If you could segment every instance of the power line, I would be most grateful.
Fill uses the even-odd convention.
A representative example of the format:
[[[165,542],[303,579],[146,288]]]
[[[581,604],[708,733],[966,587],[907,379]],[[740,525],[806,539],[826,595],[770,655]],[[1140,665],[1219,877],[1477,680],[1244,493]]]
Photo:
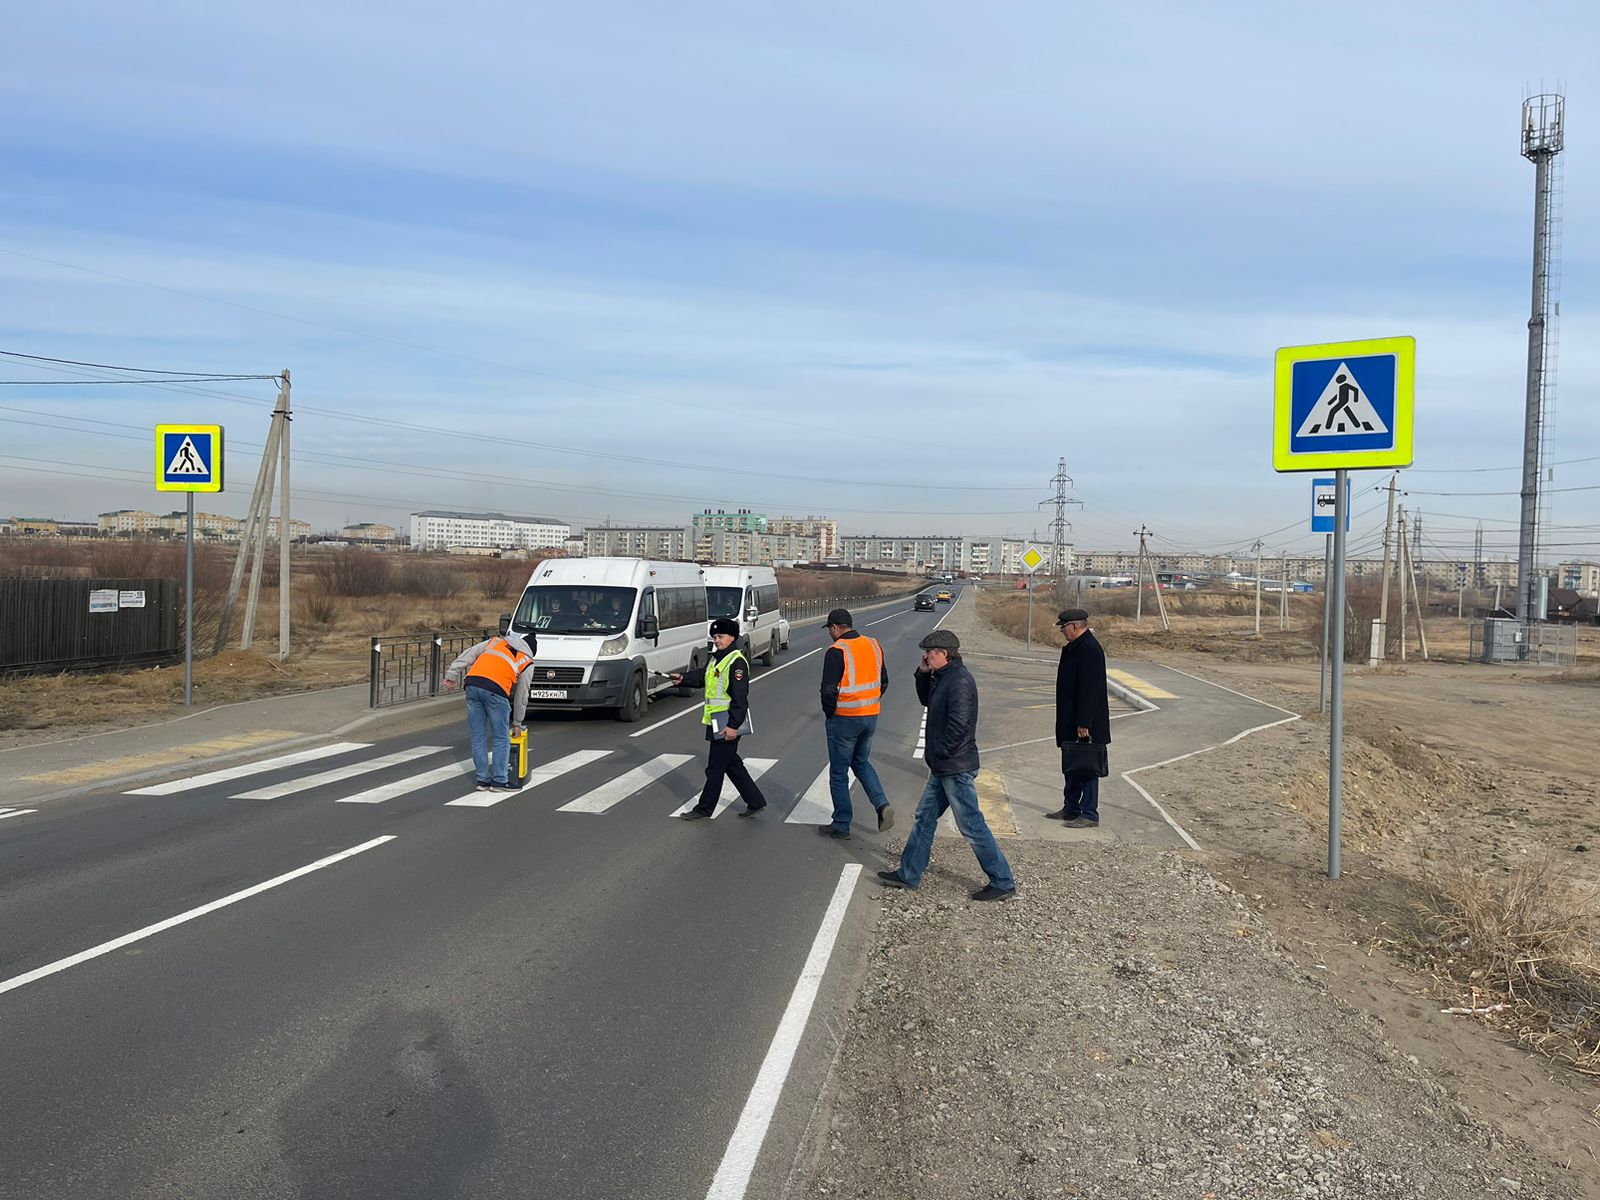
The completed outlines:
[[[183,376],[210,379],[277,379],[278,375],[258,374],[233,374],[218,372],[198,372],[145,368],[78,361],[0,349],[0,356],[39,362],[135,373],[169,376]]]

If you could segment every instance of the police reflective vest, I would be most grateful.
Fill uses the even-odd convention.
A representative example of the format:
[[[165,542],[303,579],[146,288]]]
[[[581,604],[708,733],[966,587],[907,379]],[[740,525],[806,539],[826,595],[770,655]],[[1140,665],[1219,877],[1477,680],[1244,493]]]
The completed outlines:
[[[703,724],[707,726],[713,725],[715,715],[727,712],[732,704],[728,682],[734,664],[746,661],[742,650],[735,650],[719,661],[713,661],[706,669],[706,685]]]
[[[467,672],[467,677],[484,679],[493,684],[509,699],[512,695],[518,676],[533,663],[532,657],[514,649],[504,638],[497,638],[489,643]]]
[[[859,633],[856,637],[839,639],[832,645],[842,652],[844,665],[835,712],[839,716],[863,717],[879,715],[880,711],[883,656],[880,645],[873,639]]]

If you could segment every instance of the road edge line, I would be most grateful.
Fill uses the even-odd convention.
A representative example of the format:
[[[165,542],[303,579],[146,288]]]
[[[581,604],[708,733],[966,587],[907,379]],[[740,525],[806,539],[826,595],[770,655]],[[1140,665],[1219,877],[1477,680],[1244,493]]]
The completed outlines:
[[[817,995],[863,866],[857,862],[844,866],[807,957],[706,1196],[706,1200],[743,1200]]]

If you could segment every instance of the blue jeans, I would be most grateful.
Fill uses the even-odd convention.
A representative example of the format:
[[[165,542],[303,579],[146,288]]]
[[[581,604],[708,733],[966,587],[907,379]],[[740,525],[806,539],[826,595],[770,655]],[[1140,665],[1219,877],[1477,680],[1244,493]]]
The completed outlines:
[[[478,782],[506,783],[508,776],[510,719],[511,706],[508,698],[482,687],[466,687],[465,694],[475,773]],[[495,773],[491,780],[491,750]]]
[[[947,808],[953,809],[956,824],[975,854],[979,864],[994,887],[1006,891],[1014,890],[1016,885],[1008,863],[1001,852],[979,806],[973,772],[931,775],[917,806],[912,829],[903,852],[898,874],[906,886],[914,888],[919,885],[930,859],[937,822]]]
[[[832,716],[825,719],[829,758],[829,777],[833,811],[832,826],[842,832],[849,832],[853,814],[849,783],[849,772],[853,770],[875,810],[880,809],[888,802],[883,786],[869,758],[877,721],[877,716]]]

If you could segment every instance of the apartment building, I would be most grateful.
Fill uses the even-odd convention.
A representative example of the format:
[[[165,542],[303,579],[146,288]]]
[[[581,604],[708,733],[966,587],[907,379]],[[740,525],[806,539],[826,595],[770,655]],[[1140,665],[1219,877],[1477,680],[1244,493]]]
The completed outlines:
[[[345,526],[340,533],[345,540],[355,542],[376,542],[391,543],[398,540],[398,532],[395,527],[384,524],[368,522],[362,522]]]
[[[431,550],[454,548],[539,549],[561,548],[572,531],[569,525],[547,517],[510,515],[502,513],[426,511],[410,514],[410,535],[412,549]]]
[[[838,556],[839,538],[838,522],[828,518],[808,515],[802,518],[783,516],[768,521],[768,532],[781,535],[790,534],[817,539],[819,558],[830,559]]]
[[[162,531],[161,517],[154,512],[124,509],[98,514],[97,527],[100,534],[108,536],[147,536]]]
[[[692,557],[691,530],[678,526],[626,526],[602,525],[584,530],[581,553],[589,557],[634,557],[673,561],[689,561]]]
[[[1600,563],[1579,561],[1560,563],[1557,568],[1557,586],[1578,592],[1582,597],[1593,598],[1600,597]]]
[[[938,573],[962,571],[979,574],[1016,574],[1025,570],[1021,558],[1029,543],[1022,538],[948,535],[912,536],[874,535],[845,535],[840,538],[840,559],[849,564]],[[1053,545],[1045,543],[1037,546],[1048,558],[1040,570],[1049,573],[1052,569]],[[1067,569],[1073,562],[1072,548],[1066,547]]]

